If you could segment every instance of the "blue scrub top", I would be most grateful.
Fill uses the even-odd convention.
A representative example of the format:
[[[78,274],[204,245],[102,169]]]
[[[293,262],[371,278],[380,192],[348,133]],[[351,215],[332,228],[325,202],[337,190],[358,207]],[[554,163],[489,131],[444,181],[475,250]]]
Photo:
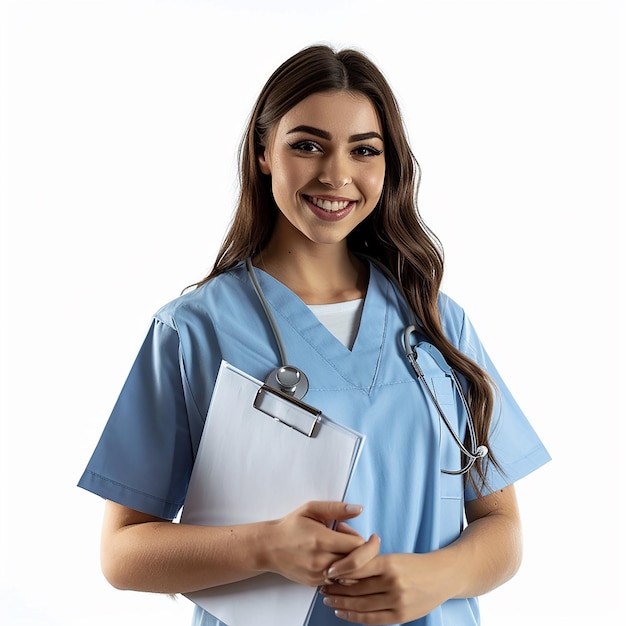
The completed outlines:
[[[440,471],[460,467],[459,451],[414,374],[403,350],[402,337],[409,318],[406,306],[386,277],[372,264],[358,335],[350,351],[320,323],[302,300],[269,274],[257,269],[256,274],[280,330],[289,362],[306,373],[311,387],[304,400],[332,418],[366,435],[365,444],[345,500],[363,505],[363,513],[350,523],[362,536],[381,535],[381,553],[425,553],[454,542],[464,527],[464,501],[479,496],[461,478]],[[280,362],[273,333],[242,262],[233,269],[167,304],[155,314],[147,336],[78,486],[123,505],[167,519],[174,519],[181,509],[221,360],[225,361],[261,380]],[[493,366],[462,308],[442,293],[438,303],[444,331],[451,342],[486,370],[499,388],[490,433],[490,447],[504,472],[488,467],[489,486],[494,490],[502,489],[545,463],[551,458]],[[450,380],[425,350],[419,350],[419,361],[429,384],[462,439],[465,431],[465,417]],[[471,625],[480,623],[476,598],[450,600],[412,625]],[[308,626],[346,625],[318,600]],[[215,626],[222,623],[196,607],[194,626]]]

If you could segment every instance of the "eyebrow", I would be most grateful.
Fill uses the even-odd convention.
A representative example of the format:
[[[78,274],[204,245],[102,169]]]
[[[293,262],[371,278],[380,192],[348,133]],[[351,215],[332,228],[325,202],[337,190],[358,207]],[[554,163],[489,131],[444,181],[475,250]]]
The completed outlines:
[[[326,140],[331,140],[332,136],[329,132],[306,125],[300,125],[286,132],[289,134],[300,132],[305,132]],[[372,131],[353,135],[349,137],[349,143],[356,142],[374,138],[384,141],[382,136],[378,133]]]

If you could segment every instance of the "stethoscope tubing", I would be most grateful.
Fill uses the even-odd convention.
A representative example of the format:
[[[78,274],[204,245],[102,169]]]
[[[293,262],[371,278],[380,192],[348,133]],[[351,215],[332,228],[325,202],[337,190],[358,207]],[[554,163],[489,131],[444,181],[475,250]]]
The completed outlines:
[[[422,369],[419,365],[415,347],[411,345],[410,337],[418,331],[415,326],[411,325],[405,329],[404,338],[405,353],[412,367],[438,413],[440,418],[455,441],[459,449],[468,460],[464,467],[459,470],[450,470],[442,469],[443,474],[458,475],[467,473],[471,468],[476,460],[485,456],[489,450],[484,446],[477,446],[477,441],[474,424],[471,415],[471,411],[457,375],[451,367],[449,372],[457,393],[461,399],[466,415],[466,421],[472,449],[476,451],[473,453],[468,450],[452,426],[441,406],[437,398],[428,384]]]
[[[285,367],[288,363],[285,347],[274,317],[270,310],[269,305],[266,299],[256,276],[250,256],[245,261],[247,271],[260,302],[269,322],[277,344],[280,356],[281,364]]]
[[[461,475],[469,472],[476,460],[488,455],[488,449],[483,445],[477,445],[477,439],[471,411],[457,375],[451,367],[447,367],[457,393],[461,398],[466,417],[467,426],[471,447],[475,451],[468,450],[452,426],[435,395],[428,384],[422,369],[418,363],[417,344],[413,345],[411,341],[412,336],[418,334],[418,324],[414,313],[407,302],[411,323],[405,330],[403,340],[405,353],[417,377],[435,408],[440,418],[453,438],[461,453],[466,457],[467,461],[461,469],[457,470],[441,469],[442,473],[450,475]],[[303,372],[288,363],[286,350],[279,330],[266,298],[255,273],[251,258],[247,258],[245,262],[246,268],[255,292],[258,297],[276,340],[281,362],[281,366],[268,374],[267,380],[271,380],[285,393],[296,396],[301,399],[308,389],[308,380]],[[396,279],[386,267],[372,259],[369,259],[385,274],[398,292],[402,295],[402,291]],[[300,380],[299,390],[291,383],[293,374]],[[282,373],[287,373],[290,382],[285,386],[281,381]],[[445,362],[442,354],[441,359]]]

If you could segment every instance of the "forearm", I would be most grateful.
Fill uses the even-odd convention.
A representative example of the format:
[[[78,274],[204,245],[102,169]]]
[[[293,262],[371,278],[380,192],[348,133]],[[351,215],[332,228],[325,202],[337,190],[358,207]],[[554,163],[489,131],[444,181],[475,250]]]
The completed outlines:
[[[440,551],[440,556],[445,559],[453,591],[451,597],[461,598],[477,596],[489,592],[513,577],[519,568],[522,557],[522,546],[521,525],[515,501],[510,502],[508,498],[502,500],[497,497],[490,504],[493,508],[488,514],[471,521],[458,540]]]
[[[261,573],[261,547],[266,545],[267,523],[249,524],[230,527],[212,527],[177,524],[161,521],[129,525],[116,531],[102,546],[102,569],[109,582],[117,588],[166,593],[184,593],[245,579]]]
[[[351,519],[360,513],[362,507],[338,502],[310,502],[279,519],[224,527],[201,526],[172,523],[112,502],[106,502],[103,526],[101,556],[103,573],[113,586],[123,589],[169,593],[185,593],[242,580],[264,572],[276,573],[301,584],[317,586],[324,582],[324,573],[332,563],[365,542],[357,533],[336,532],[329,527],[329,522]]]

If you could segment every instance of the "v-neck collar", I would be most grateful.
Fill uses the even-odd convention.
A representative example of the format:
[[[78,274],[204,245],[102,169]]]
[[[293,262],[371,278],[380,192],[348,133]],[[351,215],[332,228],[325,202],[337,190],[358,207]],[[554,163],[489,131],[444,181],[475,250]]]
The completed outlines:
[[[269,274],[258,268],[253,268],[270,307],[285,343],[286,335],[283,329],[289,327],[342,378],[338,381],[336,376],[318,376],[320,388],[328,388],[331,380],[333,388],[356,387],[369,390],[374,384],[382,356],[387,329],[389,283],[370,261],[368,286],[364,301],[357,335],[351,350],[341,343],[318,319],[305,303],[289,288]],[[287,357],[306,371],[306,363],[298,364],[295,359],[299,354],[289,354],[289,345],[286,345]],[[311,388],[316,387],[316,380],[311,380]]]

